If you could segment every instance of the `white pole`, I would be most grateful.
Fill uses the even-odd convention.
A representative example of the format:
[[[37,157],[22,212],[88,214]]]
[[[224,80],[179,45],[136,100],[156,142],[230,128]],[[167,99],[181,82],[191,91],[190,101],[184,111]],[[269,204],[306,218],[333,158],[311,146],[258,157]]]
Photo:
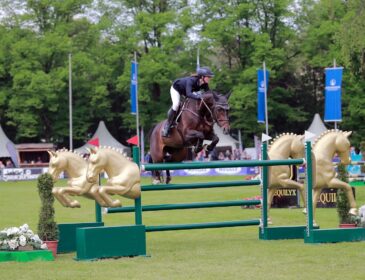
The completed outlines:
[[[72,55],[73,54],[69,53],[69,149],[72,150],[73,150],[73,127],[72,118],[73,120],[72,111],[72,65],[71,63]]]
[[[268,117],[267,100],[267,85],[266,78],[267,80],[266,73],[266,65],[264,60],[263,65],[264,82],[264,94],[265,110],[265,121],[266,131],[266,135],[269,135],[268,130]]]
[[[136,77],[137,77],[136,82],[136,129],[138,142],[138,146],[140,149],[141,142],[139,128],[139,116],[138,99],[138,68],[137,66]],[[137,65],[137,56],[135,51],[134,53],[134,59]],[[141,160],[143,155],[140,155],[140,162]],[[141,151],[140,152],[141,154]]]
[[[197,72],[200,67],[200,56],[199,58],[200,54],[200,50],[198,46],[197,53],[197,59],[196,66],[196,70]]]
[[[336,59],[334,59],[333,62],[333,68],[336,68]],[[337,120],[336,122],[335,120],[334,125],[335,130],[337,130]]]
[[[241,130],[240,128],[238,131],[239,145],[240,152],[241,151],[243,151],[242,139]]]

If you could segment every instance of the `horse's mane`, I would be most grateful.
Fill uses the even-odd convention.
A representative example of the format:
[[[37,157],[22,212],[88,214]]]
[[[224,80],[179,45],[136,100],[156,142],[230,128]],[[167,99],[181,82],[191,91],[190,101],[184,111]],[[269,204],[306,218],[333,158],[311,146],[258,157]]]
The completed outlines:
[[[327,130],[322,133],[317,137],[312,145],[312,148],[314,148],[319,141],[327,135],[334,132],[342,132],[340,133],[344,132],[339,130],[333,129],[329,130]]]
[[[282,133],[278,135],[270,142],[270,143],[268,147],[269,150],[273,145],[274,144],[284,136],[300,136],[294,133]]]
[[[59,150],[54,151],[56,152],[56,154],[66,153],[70,153],[75,155],[86,161],[86,160],[83,156],[83,155],[75,151],[72,151],[65,148],[63,148]]]
[[[114,151],[120,154],[125,157],[126,156],[124,152],[121,150],[117,148],[109,146],[101,146],[97,148],[100,149],[104,149]]]

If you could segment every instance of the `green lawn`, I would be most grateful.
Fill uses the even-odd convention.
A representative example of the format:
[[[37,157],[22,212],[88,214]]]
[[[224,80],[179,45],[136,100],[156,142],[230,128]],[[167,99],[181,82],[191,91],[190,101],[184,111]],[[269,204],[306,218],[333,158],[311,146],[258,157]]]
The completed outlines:
[[[120,279],[365,279],[365,267],[363,263],[365,256],[365,242],[310,245],[304,244],[303,240],[263,241],[258,240],[258,226],[245,227],[147,233],[147,252],[152,257],[121,258],[90,262],[78,262],[73,260],[74,254],[59,255],[55,262],[5,263],[0,263],[0,279]],[[29,182],[0,182],[0,228],[28,223],[32,229],[36,231],[40,203],[36,188],[36,181]],[[182,210],[147,212],[143,215],[143,223],[147,225],[186,223],[247,219],[255,219],[260,217],[260,211],[256,209],[242,209],[238,207]],[[256,187],[225,188],[156,192],[143,193],[142,204],[162,204],[166,203],[233,200],[260,195],[260,189]],[[94,202],[80,197],[82,207],[78,209],[64,208],[56,201],[56,219],[58,223],[95,221]],[[297,225],[305,223],[305,216],[301,213],[302,209],[271,209],[271,217],[276,225]],[[337,227],[338,223],[336,209],[317,209],[317,223],[323,228]],[[130,213],[102,215],[106,225],[125,225],[134,223],[134,216]],[[174,177],[174,183],[216,180],[236,180],[240,177]],[[365,204],[365,188],[357,188],[357,200],[358,206]],[[132,200],[122,199],[125,205],[130,205]],[[61,181],[56,185],[63,185],[65,181]],[[149,183],[150,179],[144,179],[145,183]]]

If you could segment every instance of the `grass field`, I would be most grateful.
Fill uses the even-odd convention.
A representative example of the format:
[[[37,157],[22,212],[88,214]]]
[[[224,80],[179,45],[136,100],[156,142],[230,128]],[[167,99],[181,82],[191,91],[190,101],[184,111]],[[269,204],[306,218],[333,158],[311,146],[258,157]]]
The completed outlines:
[[[365,242],[342,243],[313,245],[304,244],[303,240],[264,241],[258,240],[258,226],[147,233],[147,252],[151,257],[124,258],[87,262],[78,262],[73,260],[74,254],[60,254],[55,262],[0,263],[0,280],[5,279],[65,279],[69,280],[78,279],[271,279],[365,279]],[[36,188],[36,181],[28,182],[0,182],[0,228],[21,225],[26,222],[36,232],[40,203]],[[242,209],[238,207],[218,208],[146,212],[143,216],[143,224],[154,225],[248,219],[260,218],[260,209]],[[159,204],[185,202],[235,200],[260,195],[260,189],[256,187],[237,187],[224,189],[147,192],[142,197],[142,204]],[[62,223],[95,221],[94,202],[80,197],[82,207],[78,209],[63,208],[58,202],[55,203],[57,223]],[[302,209],[271,209],[271,216],[275,225],[296,225],[305,224],[305,216],[301,213]],[[336,209],[318,209],[316,221],[323,228],[334,228],[338,226]],[[125,225],[134,223],[134,216],[130,213],[102,215],[106,225]],[[240,177],[174,177],[174,183],[216,180],[236,180]],[[365,188],[358,188],[356,193],[358,206],[365,204]],[[133,201],[122,199],[125,205],[130,205]],[[64,185],[65,181],[59,181],[57,185]],[[147,184],[149,179],[144,179]]]

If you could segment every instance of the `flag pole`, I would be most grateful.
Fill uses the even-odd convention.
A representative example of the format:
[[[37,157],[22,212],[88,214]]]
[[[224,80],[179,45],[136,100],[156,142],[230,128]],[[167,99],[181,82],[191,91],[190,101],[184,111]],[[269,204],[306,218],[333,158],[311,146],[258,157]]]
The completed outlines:
[[[138,143],[138,147],[140,150],[140,143],[141,143],[139,127],[139,114],[138,97],[138,69],[136,73],[137,78],[136,87],[136,128]],[[134,53],[134,60],[136,64],[137,62],[137,56],[135,51]],[[141,159],[143,155],[139,157]]]
[[[334,57],[333,64],[333,68],[336,68],[336,60]],[[335,130],[337,130],[337,120],[336,122],[335,120],[334,125]]]
[[[72,117],[73,119],[72,112],[72,65],[71,63],[72,55],[73,54],[69,53],[69,150],[72,151],[73,149],[73,126]]]
[[[265,110],[265,123],[266,131],[266,135],[269,135],[268,130],[268,117],[267,100],[267,85],[266,78],[267,80],[266,73],[266,64],[264,60],[263,64],[263,68],[264,84],[264,94]]]

